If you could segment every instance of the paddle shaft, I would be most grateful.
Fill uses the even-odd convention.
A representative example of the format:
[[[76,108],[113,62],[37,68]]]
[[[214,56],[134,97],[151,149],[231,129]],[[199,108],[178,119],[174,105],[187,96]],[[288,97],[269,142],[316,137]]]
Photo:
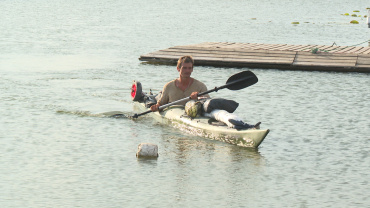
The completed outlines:
[[[191,100],[190,96],[170,103],[163,105],[159,106],[158,110],[162,110],[167,107],[174,105],[181,102]],[[144,112],[143,112],[139,114],[135,114],[135,115],[131,117],[136,118],[138,117],[149,113],[153,111],[149,110]]]
[[[216,92],[221,89],[227,88],[247,80],[255,77],[247,76],[234,81],[229,82],[224,85],[219,87],[214,87],[216,88],[203,92],[199,93],[198,96],[200,96],[211,93],[212,92]],[[158,110],[163,110],[163,109],[168,107],[182,102],[185,101],[191,100],[191,98],[190,96],[164,105],[159,106]],[[136,115],[132,116],[134,118],[138,118],[138,117],[149,113],[153,111],[149,110]],[[247,86],[243,86],[241,89]],[[237,90],[239,89],[235,89],[233,90]]]

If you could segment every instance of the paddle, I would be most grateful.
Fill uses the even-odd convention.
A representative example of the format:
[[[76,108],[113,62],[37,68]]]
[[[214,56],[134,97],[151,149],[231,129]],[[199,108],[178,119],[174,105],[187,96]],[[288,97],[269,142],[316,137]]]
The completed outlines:
[[[215,87],[214,89],[203,92],[198,94],[198,96],[200,96],[211,93],[212,92],[216,92],[221,89],[227,88],[230,90],[239,90],[245,88],[254,84],[258,82],[258,79],[254,73],[250,71],[245,71],[235,74],[228,79],[225,85],[219,87]],[[165,108],[176,104],[185,101],[191,100],[190,96],[164,105],[159,106],[159,110],[163,110]],[[134,118],[138,118],[138,117],[149,113],[153,111],[149,110],[132,116],[130,117]]]

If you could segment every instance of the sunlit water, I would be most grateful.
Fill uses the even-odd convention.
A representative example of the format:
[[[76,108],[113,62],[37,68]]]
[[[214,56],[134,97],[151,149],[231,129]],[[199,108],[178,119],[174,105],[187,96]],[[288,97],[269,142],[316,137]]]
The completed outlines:
[[[249,123],[261,121],[263,127],[272,130],[258,150],[239,147],[190,135],[157,123],[148,116],[136,120],[108,118],[104,113],[118,110],[130,116],[136,112],[129,96],[131,80],[140,80],[145,90],[159,91],[164,83],[176,77],[177,72],[174,66],[142,64],[138,59],[139,55],[173,46],[213,41],[218,42],[282,43],[291,44],[355,45],[370,39],[370,30],[363,19],[340,15],[358,9],[363,16],[369,1],[285,1],[168,1],[164,2],[134,1],[13,1],[0,1],[0,165],[0,207],[369,207],[370,203],[368,195],[370,177],[369,170],[370,98],[369,94],[370,78],[367,74],[351,73],[332,73],[230,68],[196,67],[193,74],[210,88],[224,84],[228,77],[243,70],[252,70],[259,78],[258,84],[239,91],[222,90],[210,96],[233,99],[241,104],[235,113]],[[138,143],[149,142],[159,145],[159,158],[155,160],[138,160],[135,156]],[[360,20],[360,25],[348,24],[353,19]],[[295,21],[302,23],[294,26]]]

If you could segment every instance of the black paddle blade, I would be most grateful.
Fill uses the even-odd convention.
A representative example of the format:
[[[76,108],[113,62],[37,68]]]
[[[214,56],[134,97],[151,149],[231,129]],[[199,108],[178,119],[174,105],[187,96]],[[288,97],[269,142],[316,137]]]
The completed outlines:
[[[243,71],[232,76],[227,80],[226,85],[227,85],[226,87],[231,90],[239,90],[252,85],[258,82],[258,78],[257,77],[253,72],[249,71]]]

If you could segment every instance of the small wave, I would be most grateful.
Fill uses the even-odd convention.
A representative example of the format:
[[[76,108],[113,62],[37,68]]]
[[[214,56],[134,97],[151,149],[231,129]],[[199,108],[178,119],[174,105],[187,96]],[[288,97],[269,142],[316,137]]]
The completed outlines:
[[[59,110],[55,112],[59,114],[64,114],[75,115],[83,117],[99,117],[103,118],[105,117],[122,118],[128,118],[129,113],[124,112],[120,111],[114,111],[99,113],[93,113],[89,111],[83,111],[79,110],[75,111],[61,110]]]

